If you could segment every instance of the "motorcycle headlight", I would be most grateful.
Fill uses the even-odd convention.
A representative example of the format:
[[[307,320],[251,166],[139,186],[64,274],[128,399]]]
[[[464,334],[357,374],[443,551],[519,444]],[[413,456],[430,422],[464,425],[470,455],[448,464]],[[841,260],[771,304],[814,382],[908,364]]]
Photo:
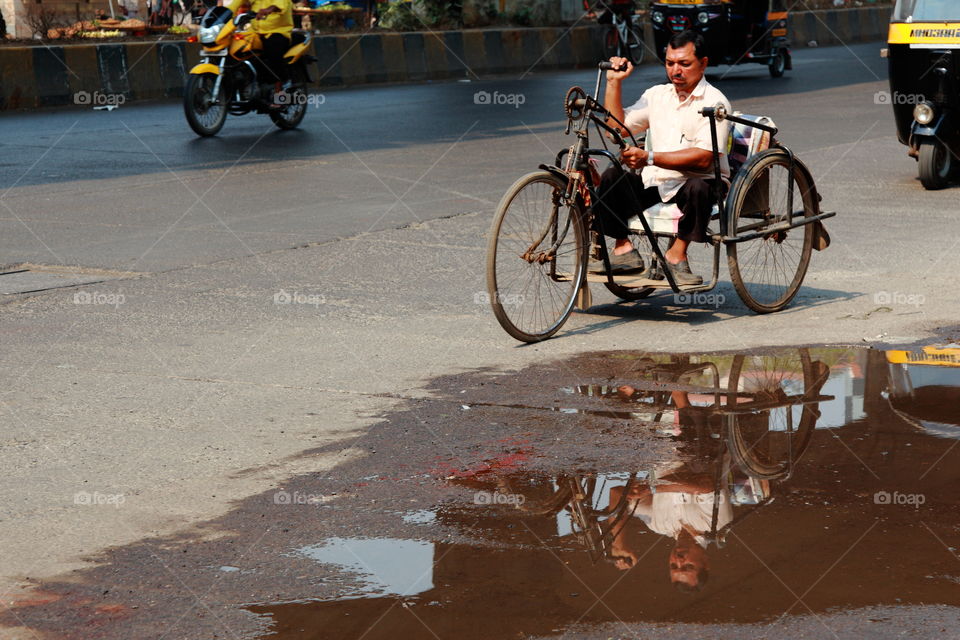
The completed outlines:
[[[913,116],[917,123],[925,126],[929,124],[934,120],[936,113],[933,105],[928,102],[921,102],[914,107]]]
[[[654,23],[661,24],[664,22],[664,14],[659,11],[655,11],[651,14],[651,18]]]
[[[709,20],[709,14],[704,11],[699,13],[697,17],[698,21],[702,24],[706,24]]]
[[[209,44],[214,43],[220,30],[220,26],[214,26],[212,27],[201,27],[199,31],[199,41],[204,44]]]

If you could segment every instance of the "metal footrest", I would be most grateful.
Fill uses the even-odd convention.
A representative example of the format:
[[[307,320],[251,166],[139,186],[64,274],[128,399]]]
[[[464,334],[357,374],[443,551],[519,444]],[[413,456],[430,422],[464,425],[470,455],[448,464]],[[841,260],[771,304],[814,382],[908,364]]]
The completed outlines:
[[[645,277],[641,274],[632,275],[626,275],[613,276],[613,282],[621,286],[629,288],[653,288],[670,290],[670,286],[666,279],[654,280]],[[607,282],[607,276],[602,274],[597,274],[587,273],[587,282],[594,283],[603,283]],[[685,291],[702,288],[702,284],[695,285],[680,285],[679,290]]]

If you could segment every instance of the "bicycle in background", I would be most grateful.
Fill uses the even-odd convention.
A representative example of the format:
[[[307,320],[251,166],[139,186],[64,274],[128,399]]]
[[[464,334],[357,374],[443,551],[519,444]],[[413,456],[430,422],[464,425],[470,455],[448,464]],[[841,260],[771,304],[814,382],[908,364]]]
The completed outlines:
[[[642,25],[638,21],[636,13],[634,0],[601,0],[591,7],[589,0],[584,0],[584,7],[589,15],[597,15],[598,24],[606,24],[610,26],[604,36],[604,60],[615,56],[629,59],[634,66],[639,65],[643,61],[645,50]]]

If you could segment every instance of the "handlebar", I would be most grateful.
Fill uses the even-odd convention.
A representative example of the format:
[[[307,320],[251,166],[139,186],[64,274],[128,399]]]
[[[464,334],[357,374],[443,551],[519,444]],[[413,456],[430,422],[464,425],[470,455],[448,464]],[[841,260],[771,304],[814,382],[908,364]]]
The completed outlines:
[[[598,64],[599,69],[604,70],[611,71],[609,70],[620,72],[627,70],[627,63],[622,64],[618,67],[614,67],[612,63],[608,61],[603,61]]]
[[[719,103],[712,107],[705,107],[699,111],[702,116],[720,121],[727,120],[739,124],[765,131],[775,136],[779,132],[778,128],[741,118],[737,115],[739,112],[732,114],[728,113],[726,107]]]

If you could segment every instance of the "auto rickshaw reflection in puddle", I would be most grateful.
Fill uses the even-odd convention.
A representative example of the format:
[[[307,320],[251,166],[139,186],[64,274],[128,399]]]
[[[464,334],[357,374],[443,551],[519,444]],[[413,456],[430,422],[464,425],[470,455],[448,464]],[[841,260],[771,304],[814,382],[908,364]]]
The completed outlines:
[[[655,39],[656,52],[661,61],[665,60],[667,43],[673,35],[688,28],[704,35],[710,66],[755,63],[766,65],[772,77],[777,78],[792,68],[788,22],[789,8],[786,0],[664,0],[651,3],[649,13]]]
[[[550,416],[579,419],[580,429],[637,437],[638,432],[671,445],[672,454],[631,467],[611,451],[587,448],[549,472],[523,463],[553,459],[553,451],[503,451],[503,461],[487,459],[448,476],[451,499],[403,516],[406,522],[423,522],[422,539],[330,538],[295,552],[358,577],[358,585],[338,599],[317,602],[261,605],[250,609],[271,618],[271,638],[300,638],[322,629],[323,637],[379,639],[455,637],[467,640],[559,635],[576,626],[578,637],[608,637],[615,624],[615,635],[650,632],[652,624],[754,623],[813,613],[814,634],[830,635],[830,615],[842,611],[927,604],[960,605],[956,556],[960,519],[954,487],[960,479],[960,431],[945,429],[944,420],[958,422],[954,401],[943,390],[958,393],[960,348],[893,353],[866,349],[797,349],[759,354],[670,355],[630,352],[583,356],[557,365],[558,378],[574,376],[581,382],[554,387],[524,371],[497,379],[501,389],[532,389],[528,406],[473,397],[462,430],[508,415],[516,434],[543,427]],[[474,543],[429,538],[431,525],[459,531]],[[577,430],[564,430],[563,438],[578,438]],[[924,395],[931,379],[939,392]]]
[[[884,395],[897,415],[929,434],[949,438],[960,439],[960,369],[960,344],[952,344],[943,346],[929,346],[914,350],[893,350],[886,352],[889,365],[889,385]]]
[[[898,0],[892,15],[888,38],[889,46],[882,53],[888,57],[890,86],[889,102],[893,108],[899,141],[908,147],[908,154],[918,160],[919,176],[924,187],[931,190],[945,188],[960,168],[960,59],[960,3],[955,0]]]

